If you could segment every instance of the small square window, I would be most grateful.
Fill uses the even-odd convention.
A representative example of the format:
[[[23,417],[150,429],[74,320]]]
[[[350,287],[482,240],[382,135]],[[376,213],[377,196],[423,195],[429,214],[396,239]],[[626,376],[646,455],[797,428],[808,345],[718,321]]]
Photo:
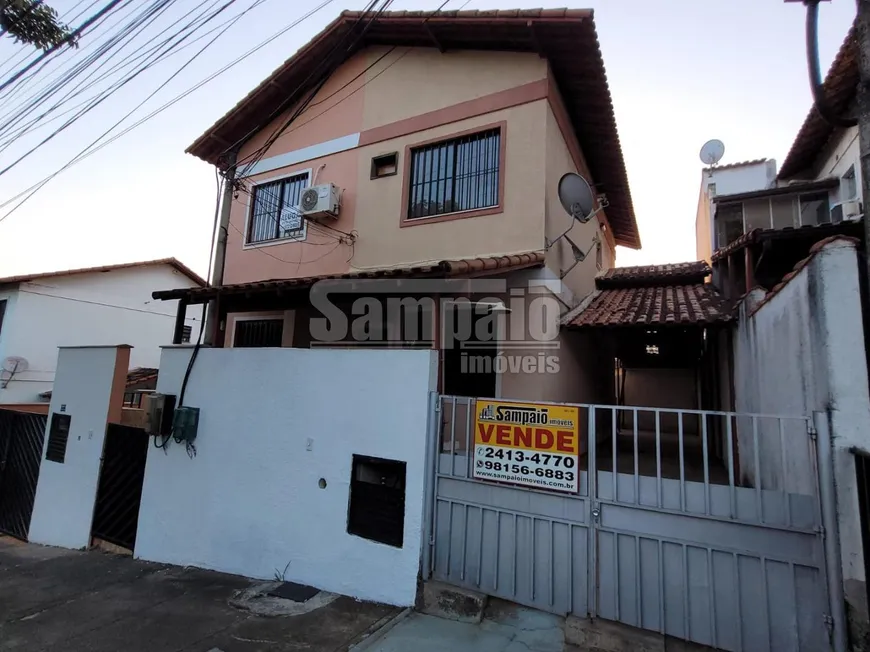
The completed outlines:
[[[48,442],[46,450],[46,460],[64,464],[71,421],[71,416],[68,414],[52,413]]]
[[[190,343],[192,334],[192,326],[188,325],[184,325],[182,331],[182,343]]]
[[[371,179],[374,179],[396,175],[398,171],[398,152],[390,153],[378,156],[372,158],[371,173]]]
[[[347,532],[368,539],[400,548],[403,546],[406,466],[406,462],[353,455]]]

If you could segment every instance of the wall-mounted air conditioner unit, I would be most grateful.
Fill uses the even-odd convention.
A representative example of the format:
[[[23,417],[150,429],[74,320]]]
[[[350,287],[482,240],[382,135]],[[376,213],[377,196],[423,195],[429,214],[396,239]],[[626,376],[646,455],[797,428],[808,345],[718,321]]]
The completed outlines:
[[[831,212],[831,222],[838,223],[847,220],[852,220],[860,218],[862,214],[862,210],[861,203],[856,200],[850,200],[833,205]]]
[[[340,203],[340,190],[332,183],[313,186],[303,191],[300,201],[300,208],[304,216],[315,219],[323,217],[338,218]]]

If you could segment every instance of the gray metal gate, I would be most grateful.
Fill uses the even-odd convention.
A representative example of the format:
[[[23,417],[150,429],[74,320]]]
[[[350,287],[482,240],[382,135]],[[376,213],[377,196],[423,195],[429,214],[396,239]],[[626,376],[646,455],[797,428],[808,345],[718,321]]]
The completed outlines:
[[[825,557],[812,422],[811,418],[663,409],[579,405],[588,452],[580,457],[579,492],[566,495],[472,478],[475,398],[434,396],[430,431],[432,460],[429,549],[424,552],[424,569],[430,577],[555,613],[608,619],[726,650],[829,650]]]

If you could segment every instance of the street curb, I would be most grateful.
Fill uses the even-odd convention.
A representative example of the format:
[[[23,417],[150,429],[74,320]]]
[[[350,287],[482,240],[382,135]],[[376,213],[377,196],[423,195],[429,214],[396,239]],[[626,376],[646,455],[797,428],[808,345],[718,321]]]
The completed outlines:
[[[393,617],[384,618],[375,623],[363,636],[362,640],[348,647],[348,652],[362,652],[368,649],[375,643],[382,639],[386,634],[413,612],[413,608],[408,607]]]

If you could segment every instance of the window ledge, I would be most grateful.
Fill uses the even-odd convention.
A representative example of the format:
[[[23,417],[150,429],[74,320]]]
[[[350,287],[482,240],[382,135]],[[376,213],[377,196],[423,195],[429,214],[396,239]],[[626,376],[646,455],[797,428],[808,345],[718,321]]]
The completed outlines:
[[[405,227],[449,221],[495,214],[501,213],[505,210],[502,204],[485,208],[454,212],[429,216],[425,217],[411,218],[403,216],[400,226]]]
[[[307,234],[299,237],[287,237],[264,241],[253,243],[245,243],[242,248],[245,250],[251,249],[255,249],[277,245],[286,244],[294,242],[305,242]]]

